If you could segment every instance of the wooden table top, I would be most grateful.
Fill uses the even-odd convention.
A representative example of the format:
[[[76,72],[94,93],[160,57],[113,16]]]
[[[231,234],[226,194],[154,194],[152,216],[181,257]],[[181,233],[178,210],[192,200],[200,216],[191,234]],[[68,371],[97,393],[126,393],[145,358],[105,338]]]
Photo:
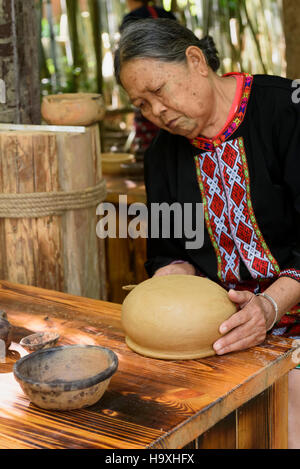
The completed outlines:
[[[107,191],[106,201],[117,204],[119,201],[119,195],[127,195],[127,204],[138,203],[146,203],[146,192],[143,178],[136,179],[124,176],[103,175],[106,181]]]
[[[16,350],[11,350],[5,364],[0,364],[0,448],[90,448],[123,449],[154,448],[181,448],[247,401],[262,392],[295,366],[292,357],[294,350],[291,340],[269,336],[263,344],[247,351],[189,361],[166,361],[147,358],[134,353],[126,347],[120,321],[120,305],[27,286],[0,281],[0,308],[5,310],[11,323],[15,326],[12,347]],[[119,367],[102,399],[90,408],[65,412],[43,410],[30,403],[13,377],[12,370],[13,363],[25,353],[18,343],[21,337],[40,330],[56,330],[62,335],[58,344],[96,344],[109,347],[119,356]]]

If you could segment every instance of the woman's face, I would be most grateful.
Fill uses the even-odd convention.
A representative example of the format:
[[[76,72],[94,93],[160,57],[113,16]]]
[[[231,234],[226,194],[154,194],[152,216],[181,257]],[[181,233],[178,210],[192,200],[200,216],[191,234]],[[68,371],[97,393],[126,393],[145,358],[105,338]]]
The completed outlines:
[[[134,59],[124,64],[121,71],[121,81],[133,104],[140,109],[144,117],[159,127],[164,129],[173,134],[178,134],[189,138],[193,138],[201,134],[206,127],[212,115],[214,97],[208,68],[201,52],[187,57],[187,61],[183,63],[163,62],[153,59]],[[197,49],[193,47],[189,49]]]

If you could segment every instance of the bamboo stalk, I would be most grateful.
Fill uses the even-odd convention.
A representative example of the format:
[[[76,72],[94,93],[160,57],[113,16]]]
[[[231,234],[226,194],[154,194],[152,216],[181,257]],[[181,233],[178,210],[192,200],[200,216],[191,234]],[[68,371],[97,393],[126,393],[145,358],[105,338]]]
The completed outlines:
[[[60,86],[60,76],[58,68],[57,59],[57,54],[55,37],[54,33],[53,24],[52,9],[51,0],[47,0],[46,5],[47,18],[49,26],[50,38],[51,57],[53,62],[54,70],[54,74],[53,78],[54,80],[53,87],[53,91],[56,92],[59,90]]]
[[[41,26],[42,18],[43,0],[38,0],[38,2],[36,8],[37,17],[38,33],[38,54],[39,60],[40,78],[49,78],[50,80],[50,75],[46,62],[45,52],[44,49],[41,39],[42,30]]]
[[[93,42],[95,55],[96,65],[96,74],[97,92],[102,93],[103,84],[102,69],[102,51],[101,28],[100,20],[101,16],[101,6],[99,0],[88,0],[88,5],[90,14],[93,36]]]
[[[247,20],[247,22],[249,26],[251,32],[257,49],[259,59],[264,73],[267,74],[267,70],[264,63],[262,56],[260,44],[258,39],[257,38],[254,26],[249,15],[246,3],[246,1],[244,1],[243,3],[242,1],[243,9],[244,10]]]
[[[93,43],[95,56],[96,66],[96,76],[97,92],[103,95],[103,87],[102,64],[102,50],[101,11],[101,7],[100,0],[88,0],[88,6],[90,14],[92,28],[93,38]],[[103,122],[99,122],[100,138],[100,144],[101,148],[104,148],[104,126]]]
[[[82,78],[86,75],[85,70],[85,62],[80,45],[77,21],[79,9],[79,2],[76,0],[66,0],[66,4],[68,20],[68,24],[73,60],[73,78],[74,92],[78,91],[80,87],[80,82]]]

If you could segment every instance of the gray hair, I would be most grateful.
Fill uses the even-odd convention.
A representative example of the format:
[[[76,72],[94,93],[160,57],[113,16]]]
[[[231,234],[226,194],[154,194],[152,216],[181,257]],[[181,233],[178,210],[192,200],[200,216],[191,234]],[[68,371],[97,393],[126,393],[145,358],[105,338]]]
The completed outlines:
[[[127,22],[121,34],[119,46],[115,53],[114,64],[116,80],[121,85],[120,76],[121,68],[124,63],[137,58],[150,58],[165,62],[185,62],[186,58],[185,51],[190,46],[196,46],[202,51],[206,59],[208,66],[215,72],[219,69],[220,63],[217,50],[213,39],[209,35],[200,40],[195,35],[193,32],[172,19],[160,18],[155,19],[149,18],[147,19],[140,19]]]

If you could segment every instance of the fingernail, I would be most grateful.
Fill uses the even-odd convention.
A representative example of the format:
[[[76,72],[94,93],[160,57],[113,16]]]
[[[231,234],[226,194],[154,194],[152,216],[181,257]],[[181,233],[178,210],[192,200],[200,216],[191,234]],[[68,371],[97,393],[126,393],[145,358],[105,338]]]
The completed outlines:
[[[221,334],[225,334],[227,331],[228,330],[226,326],[221,326],[220,328],[220,332]]]
[[[215,351],[220,351],[222,347],[221,344],[216,343],[215,345],[214,343],[213,349],[214,347]]]

